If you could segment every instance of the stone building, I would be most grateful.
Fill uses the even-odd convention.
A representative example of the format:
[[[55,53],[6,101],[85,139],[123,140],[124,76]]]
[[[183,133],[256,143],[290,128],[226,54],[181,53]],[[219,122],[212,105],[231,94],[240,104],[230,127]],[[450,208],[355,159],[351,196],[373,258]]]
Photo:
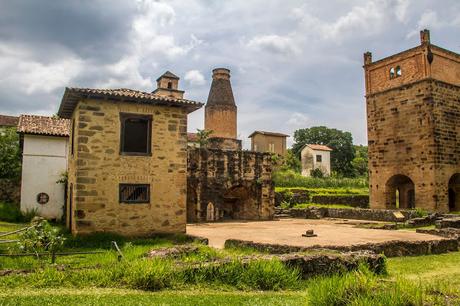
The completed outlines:
[[[20,135],[20,145],[22,153],[22,165],[21,186],[20,209],[24,212],[29,212],[35,210],[37,214],[48,219],[60,219],[63,215],[63,210],[65,202],[65,186],[64,182],[58,183],[67,170],[68,144],[68,138],[70,131],[70,121],[66,119],[55,118],[51,117],[30,115],[20,115],[17,130]]]
[[[420,208],[425,210],[446,212],[460,209],[460,78],[460,55],[456,53],[431,44],[429,30],[420,31],[421,45],[374,62],[370,51],[364,54],[368,136],[370,193],[370,204],[372,208]]]
[[[307,177],[311,176],[311,171],[315,169],[320,169],[323,174],[330,177],[331,171],[331,161],[330,154],[332,149],[327,146],[323,145],[315,144],[306,144],[301,150],[301,175]]]
[[[201,107],[202,103],[183,99],[183,92],[178,89],[178,78],[168,72],[157,80],[158,87],[153,94],[127,89],[106,89],[66,88],[58,113],[60,117],[70,119],[72,123],[69,149],[67,219],[67,224],[73,233],[88,233],[98,231],[116,232],[125,235],[145,235],[157,233],[185,232],[186,226],[187,143],[187,114]]]
[[[274,209],[274,186],[272,180],[272,163],[271,154],[267,153],[247,152],[241,150],[241,141],[237,139],[237,109],[234,99],[230,81],[230,70],[223,68],[213,69],[213,78],[205,110],[205,129],[213,131],[206,147],[202,148],[195,148],[189,147],[188,155],[187,210],[187,222],[217,221],[227,219],[268,220],[273,219]]]
[[[279,133],[263,131],[255,131],[247,138],[251,138],[251,151],[260,152],[266,152],[278,154],[283,156],[287,153],[286,143],[286,139],[290,135]]]

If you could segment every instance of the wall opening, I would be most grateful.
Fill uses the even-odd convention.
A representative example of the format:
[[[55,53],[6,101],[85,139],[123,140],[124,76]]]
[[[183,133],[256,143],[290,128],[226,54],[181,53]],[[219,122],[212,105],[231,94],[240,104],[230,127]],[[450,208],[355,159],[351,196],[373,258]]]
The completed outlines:
[[[407,176],[398,174],[393,176],[387,181],[386,186],[386,207],[389,209],[408,209],[415,208],[415,187],[413,181]]]
[[[460,174],[456,172],[450,179],[448,185],[448,205],[449,211],[460,211]]]
[[[209,202],[207,205],[206,214],[206,221],[215,221],[215,211],[213,203]]]

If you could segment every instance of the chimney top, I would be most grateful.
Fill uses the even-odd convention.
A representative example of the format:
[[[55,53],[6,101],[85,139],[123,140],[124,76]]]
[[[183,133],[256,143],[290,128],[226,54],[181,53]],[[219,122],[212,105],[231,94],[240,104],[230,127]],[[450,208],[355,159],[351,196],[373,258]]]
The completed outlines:
[[[212,70],[213,73],[212,78],[215,79],[230,79],[230,70],[226,68],[217,68]]]
[[[372,62],[372,53],[368,51],[364,53],[364,65],[371,64]]]
[[[421,44],[430,44],[430,31],[427,29],[423,29],[425,30],[420,31],[420,36]]]

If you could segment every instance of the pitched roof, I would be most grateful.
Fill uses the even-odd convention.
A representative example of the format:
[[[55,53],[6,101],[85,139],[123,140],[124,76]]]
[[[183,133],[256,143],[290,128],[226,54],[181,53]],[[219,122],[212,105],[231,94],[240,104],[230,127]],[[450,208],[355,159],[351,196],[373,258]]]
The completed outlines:
[[[186,109],[189,113],[202,107],[203,103],[185,99],[182,99],[157,95],[153,93],[149,93],[136,90],[122,88],[118,89],[102,89],[80,88],[70,88],[66,87],[58,113],[59,116],[63,118],[70,118],[78,102],[82,99],[105,99],[113,101],[135,103],[140,103],[154,105],[162,105],[187,108]]]
[[[191,132],[187,133],[187,138],[189,142],[198,142],[198,137],[197,133],[189,133]]]
[[[170,71],[166,71],[165,73],[160,76],[157,80],[157,81],[162,78],[164,77],[167,78],[176,79],[180,79],[180,78],[171,72]]]
[[[5,126],[12,127],[17,126],[19,118],[15,116],[1,115],[0,116],[0,126]]]
[[[18,129],[18,133],[31,134],[43,135],[58,136],[69,136],[71,123],[69,119],[56,118],[44,116],[30,115],[21,115],[19,118]]]
[[[269,136],[286,137],[290,137],[289,135],[281,133],[274,132],[262,131],[255,131],[249,135],[248,138],[250,138],[254,136],[256,134],[260,134]]]
[[[315,144],[307,144],[303,147],[307,146],[312,149],[314,150],[325,151],[334,151],[331,148],[325,145]]]

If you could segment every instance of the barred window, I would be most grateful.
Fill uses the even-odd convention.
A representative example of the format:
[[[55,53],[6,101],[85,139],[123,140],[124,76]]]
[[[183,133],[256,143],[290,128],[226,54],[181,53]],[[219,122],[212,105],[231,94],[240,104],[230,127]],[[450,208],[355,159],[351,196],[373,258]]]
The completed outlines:
[[[150,184],[119,184],[119,203],[150,203]]]

